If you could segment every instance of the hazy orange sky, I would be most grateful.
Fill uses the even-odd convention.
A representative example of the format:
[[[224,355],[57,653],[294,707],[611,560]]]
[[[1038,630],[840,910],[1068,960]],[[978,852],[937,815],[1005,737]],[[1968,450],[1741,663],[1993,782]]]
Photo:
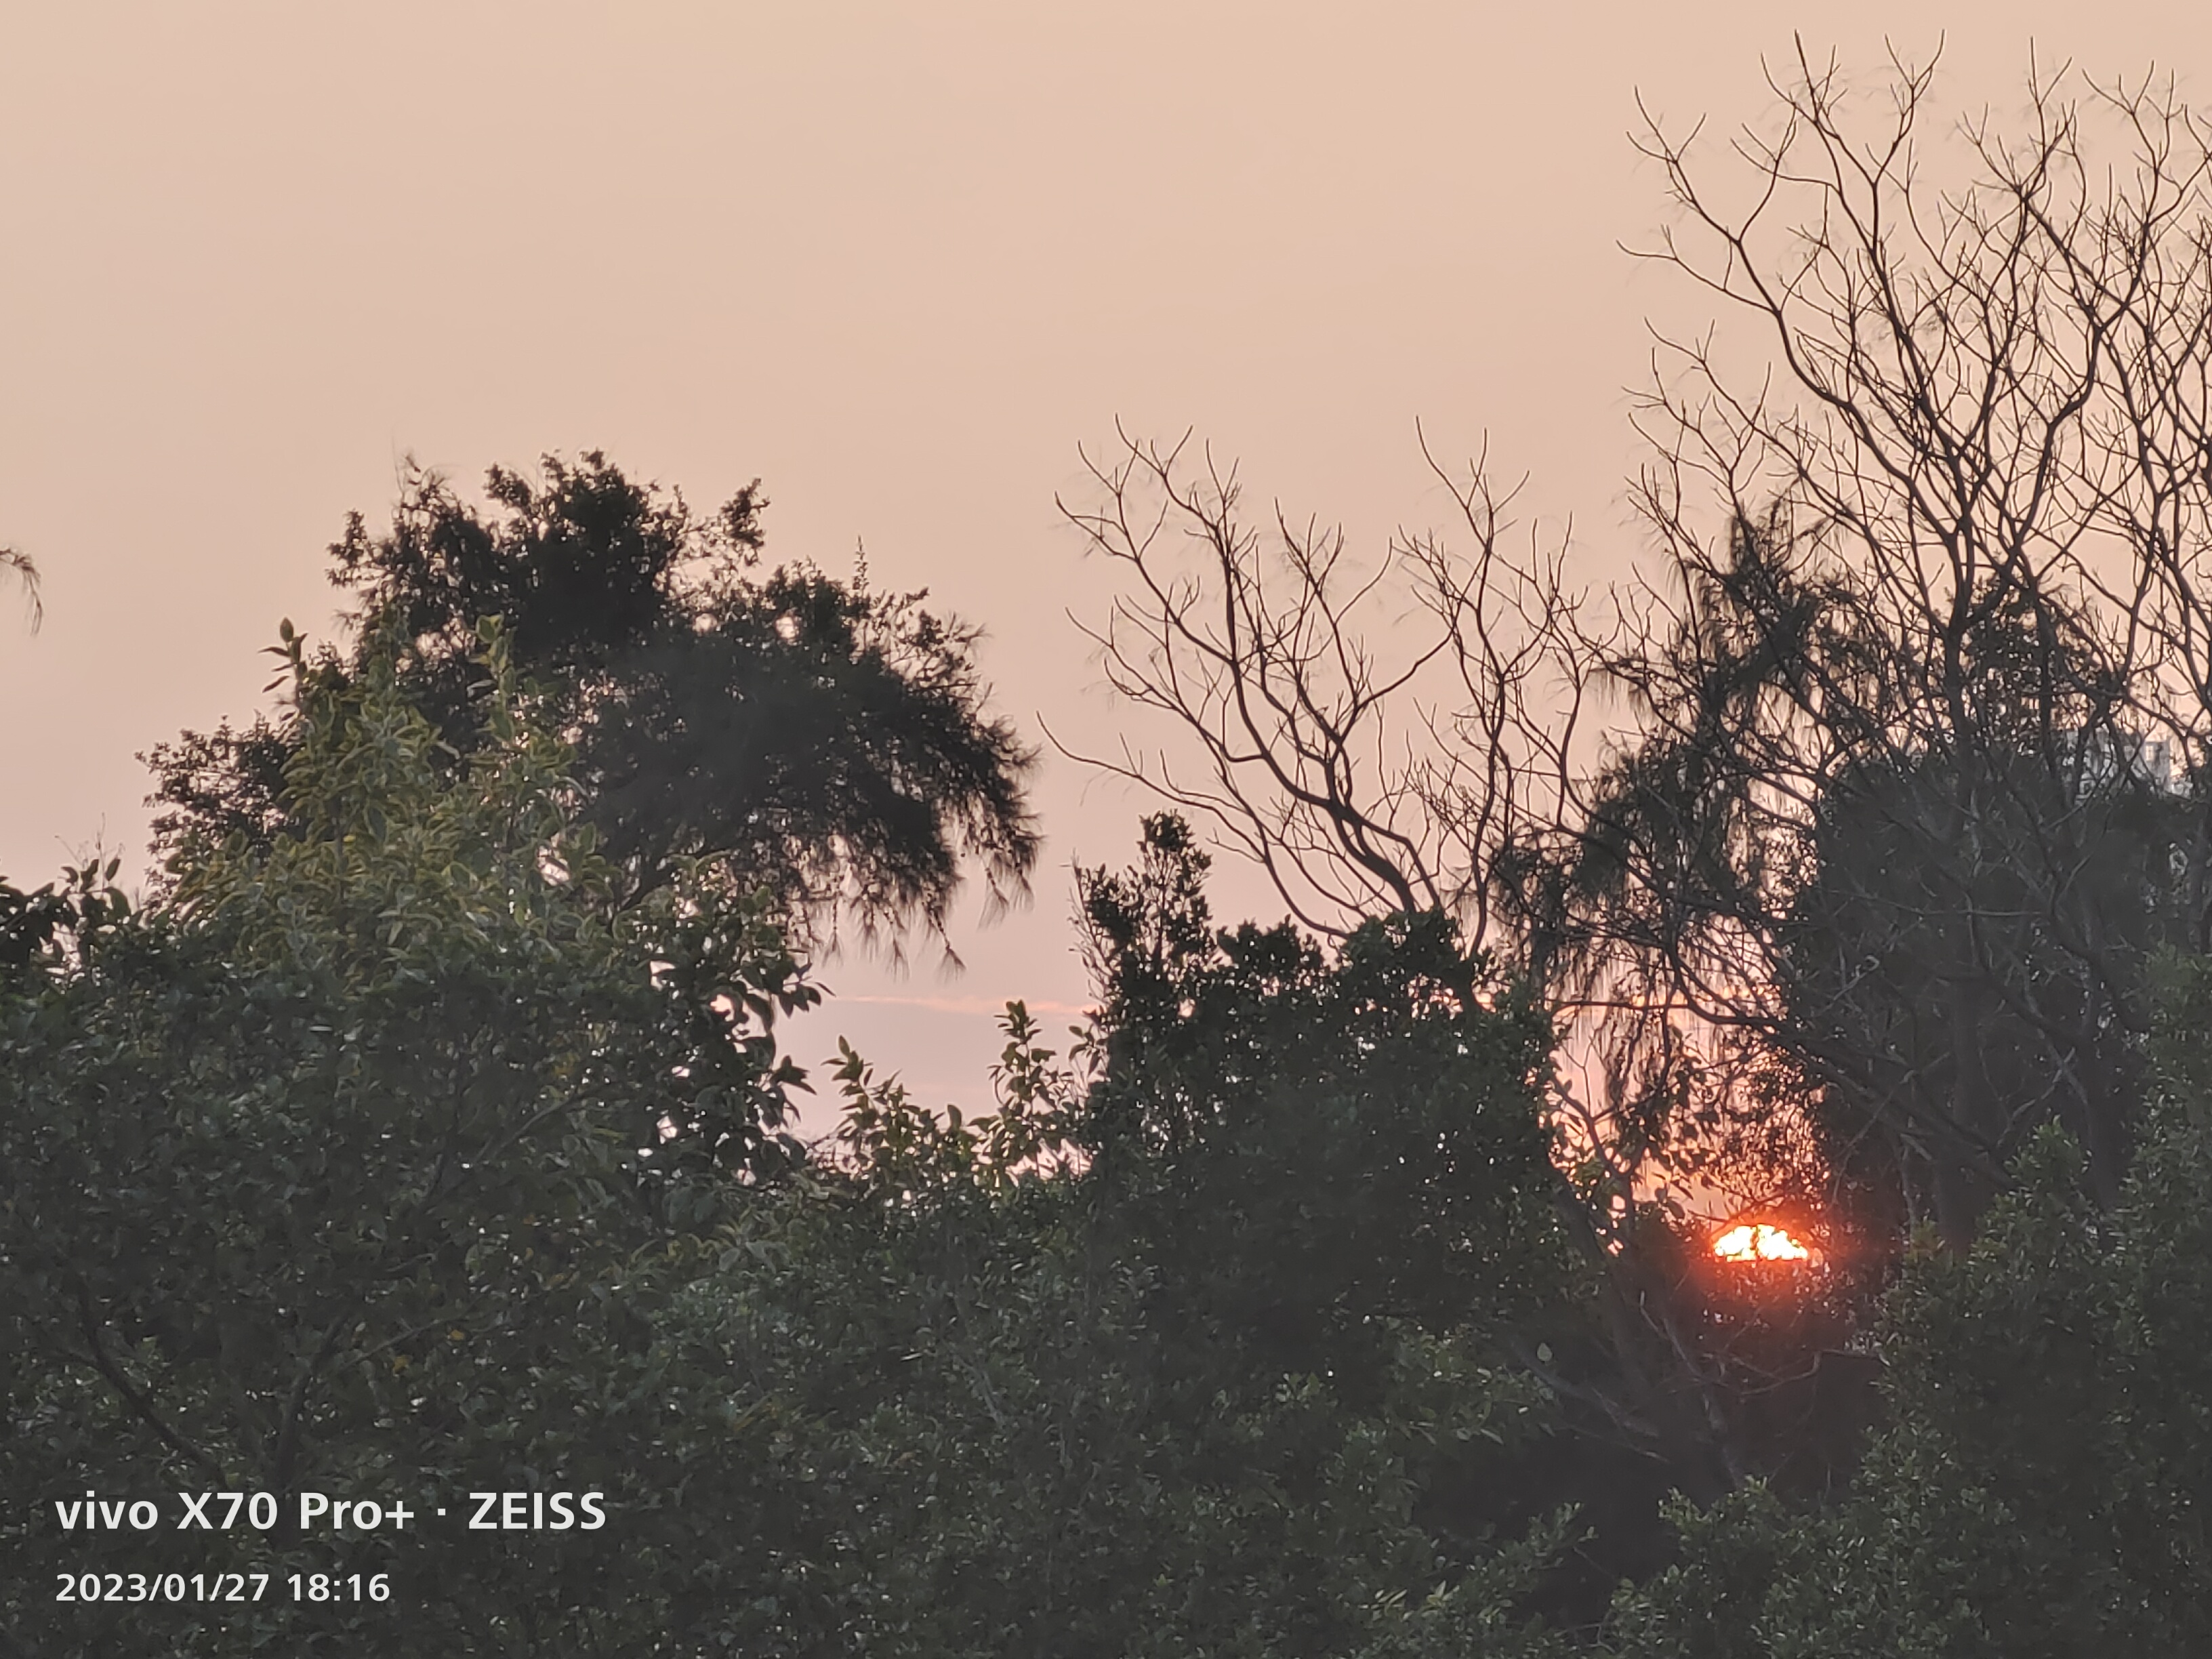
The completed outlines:
[[[2017,108],[2030,48],[2108,78],[2158,64],[2212,104],[2212,10],[2179,4],[1753,6],[1041,4],[397,4],[9,6],[0,20],[0,538],[41,566],[47,618],[34,636],[0,598],[0,873],[34,884],[95,841],[143,865],[146,779],[137,750],[259,705],[278,618],[326,632],[335,606],[322,556],[350,507],[381,520],[407,453],[475,485],[488,465],[592,447],[708,507],[757,476],[770,497],[769,551],[844,569],[862,541],[873,574],[979,621],[1001,709],[1101,746],[1123,721],[1065,611],[1096,614],[1106,589],[1053,504],[1083,484],[1077,446],[1190,428],[1242,463],[1254,500],[1341,522],[1368,546],[1449,507],[1420,463],[1414,421],[1448,453],[1480,445],[1601,562],[1634,552],[1622,482],[1638,461],[1626,390],[1647,372],[1646,314],[1683,316],[1693,296],[1618,252],[1662,222],[1659,178],[1627,143],[1637,103],[1719,132],[1771,109],[1759,59],[1789,56],[1793,30],[1875,82],[1886,38],[1916,59],[1945,40],[1941,105]],[[1033,910],[992,930],[958,923],[963,976],[830,963],[838,1000],[796,1034],[799,1059],[819,1061],[841,1030],[933,1100],[976,1098],[995,1043],[987,1011],[1018,994],[1066,1020],[1085,996],[1068,923],[1070,860],[1121,860],[1142,803],[1048,758],[1036,789],[1048,840]]]

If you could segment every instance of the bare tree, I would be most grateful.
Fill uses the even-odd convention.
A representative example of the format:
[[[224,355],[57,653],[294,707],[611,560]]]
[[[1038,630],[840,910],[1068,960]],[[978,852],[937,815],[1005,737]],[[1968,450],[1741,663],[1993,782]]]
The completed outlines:
[[[1292,523],[1277,508],[1270,533],[1242,519],[1237,474],[1182,441],[1167,449],[1124,434],[1111,462],[1085,461],[1100,490],[1097,504],[1061,509],[1097,552],[1125,566],[1129,580],[1102,625],[1078,623],[1101,649],[1109,684],[1133,704],[1164,713],[1196,747],[1196,766],[1126,741],[1118,757],[1085,757],[1212,823],[1228,844],[1265,870],[1295,918],[1317,933],[1340,938],[1362,918],[1392,910],[1442,909],[1455,915],[1474,943],[1517,954],[1523,940],[1502,909],[1493,870],[1563,817],[1577,775],[1582,705],[1593,659],[1565,572],[1565,546],[1512,539],[1511,492],[1495,489],[1479,460],[1458,476],[1423,452],[1452,495],[1468,543],[1456,550],[1435,533],[1401,533],[1377,558],[1356,556],[1340,531]]]

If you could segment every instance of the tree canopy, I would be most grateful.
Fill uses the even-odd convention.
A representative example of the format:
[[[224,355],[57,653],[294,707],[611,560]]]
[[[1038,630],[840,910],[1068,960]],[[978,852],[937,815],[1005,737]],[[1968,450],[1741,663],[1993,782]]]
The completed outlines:
[[[973,1124],[924,1111],[852,1057],[834,1146],[809,1156],[784,1123],[799,1073],[776,1050],[775,1021],[814,1000],[767,907],[696,863],[641,901],[569,808],[566,745],[532,717],[497,627],[478,646],[480,740],[451,757],[389,659],[316,664],[295,641],[279,835],[183,842],[168,884],[142,908],[107,890],[110,866],[9,902],[0,1008],[0,1247],[11,1491],[154,1492],[345,1492],[429,1504],[474,1491],[592,1491],[611,1516],[604,1534],[466,1534],[456,1521],[348,1535],[286,1525],[255,1540],[258,1571],[385,1574],[404,1588],[410,1643],[448,1652],[832,1652],[1326,1650],[1426,1655],[1473,1631],[1540,1650],[1528,1598],[1566,1536],[1559,1518],[1520,1513],[1501,1536],[1449,1497],[1534,1433],[1543,1395],[1504,1364],[1502,1332],[1563,1294],[1540,1223],[1547,1141],[1532,1081],[1547,1049],[1540,1017],[1438,994],[1480,977],[1443,926],[1375,928],[1334,964],[1287,931],[1194,937],[1182,969],[1189,1013],[1137,994],[1135,960],[1110,939],[1121,1059],[1088,1090],[1013,1009],[996,1114]],[[52,1575],[205,1571],[198,1534],[61,1529],[48,1503],[9,1516],[14,1637],[27,1649],[165,1654],[211,1643],[309,1653],[381,1641],[395,1610],[361,1605],[164,1606],[156,1620],[52,1601]],[[1163,1054],[1182,1098],[1172,1137],[1121,1127]],[[1310,1158],[1346,1162],[1337,1206],[1300,1216]],[[1283,1042],[1301,1047],[1281,1068],[1248,1063]],[[1442,1134],[1445,1163],[1409,1159]]]
[[[562,744],[516,715],[517,683],[495,630],[483,653],[484,741],[455,767],[386,663],[341,673],[294,659],[293,744],[279,800],[289,830],[263,847],[238,837],[180,863],[158,902],[135,908],[101,886],[112,866],[9,903],[0,1016],[0,1305],[7,1322],[9,1485],[41,1500],[9,1516],[10,1579],[41,1589],[14,1611],[26,1642],[80,1642],[39,1571],[209,1571],[215,1565],[178,1532],[58,1533],[51,1499],[90,1487],[137,1497],[211,1491],[271,1493],[285,1514],[306,1490],[405,1499],[532,1486],[545,1468],[630,1510],[647,1554],[679,1474],[640,1279],[799,1154],[783,1121],[796,1071],[775,1053],[773,1020],[814,1000],[766,908],[696,880],[618,906],[618,876],[567,811]],[[547,1574],[521,1569],[507,1540],[431,1552],[390,1533],[353,1539],[283,1529],[269,1542],[287,1571],[379,1572],[404,1559],[420,1588],[410,1625],[427,1645],[506,1650],[574,1622],[580,1651],[629,1651],[654,1598],[615,1595],[616,1562],[570,1553]],[[295,1652],[378,1639],[375,1608],[325,1609],[307,1625],[275,1608],[167,1607],[176,1621],[100,1637],[106,1652],[276,1644]]]
[[[357,514],[331,550],[331,580],[355,596],[352,641],[323,665],[349,675],[389,654],[397,682],[456,757],[483,741],[485,686],[474,659],[481,625],[499,619],[529,706],[574,748],[568,780],[630,896],[663,888],[684,867],[703,862],[742,892],[764,887],[803,942],[833,943],[842,918],[894,947],[914,924],[939,939],[966,864],[981,869],[991,908],[1024,896],[1039,843],[1024,790],[1031,756],[1010,724],[985,712],[974,629],[927,611],[924,594],[892,594],[800,564],[760,570],[766,501],[756,483],[702,520],[676,494],[635,482],[596,451],[572,463],[549,456],[538,479],[498,467],[488,477],[489,517],[433,473],[410,471],[388,531],[374,535]],[[299,734],[286,719],[185,736],[155,750],[158,832],[172,850],[191,838],[269,840],[286,830],[277,804],[282,770]]]

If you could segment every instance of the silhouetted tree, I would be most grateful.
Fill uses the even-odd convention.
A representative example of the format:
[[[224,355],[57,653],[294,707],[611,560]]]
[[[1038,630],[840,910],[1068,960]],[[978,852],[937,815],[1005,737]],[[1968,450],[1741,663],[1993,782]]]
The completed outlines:
[[[331,663],[349,673],[376,649],[396,650],[400,684],[458,757],[479,742],[484,687],[471,662],[482,623],[498,617],[541,715],[574,744],[581,810],[635,895],[665,885],[683,865],[703,860],[738,888],[767,887],[793,927],[816,943],[834,941],[841,917],[896,948],[909,923],[940,937],[964,860],[980,865],[994,908],[1024,893],[1038,843],[1023,789],[1032,757],[1007,722],[986,715],[973,629],[923,609],[923,594],[890,594],[801,565],[760,572],[762,495],[750,485],[704,522],[676,495],[637,483],[595,452],[572,464],[548,458],[541,481],[494,468],[489,515],[464,501],[435,474],[411,473],[388,532],[373,536],[357,514],[332,551],[332,580],[356,595],[354,643]],[[243,730],[190,734],[155,751],[160,836],[169,848],[194,836],[264,841],[285,830],[274,803],[295,734],[264,717]]]
[[[2212,1231],[2203,1195],[2212,1174],[2206,1095],[2208,988],[2204,958],[2176,964],[2161,1013],[2166,1088],[2142,1122],[2137,1157],[2115,1204],[2092,1192],[2082,1153],[2057,1125],[2045,1123],[2022,1152],[1968,1253],[1916,1255],[1887,1299],[1880,1334],[1889,1409],[1850,1492],[1816,1510],[1795,1510],[1755,1486],[1701,1514],[1680,1508],[1681,1559],[1641,1586],[1623,1587],[1606,1651],[1626,1659],[1839,1659],[1871,1653],[1958,1655],[1962,1659],[2055,1659],[2112,1650],[2178,1656],[2203,1652],[2212,1639],[2212,1604],[2203,1592],[2212,1562],[2201,1510],[2212,1476],[2212,1442],[2203,1407],[2212,1372],[2202,1333],[2212,1314]]]
[[[1960,1244],[2034,1126],[2056,1118],[2081,1136],[2098,1192],[2116,1196],[2141,1098],[2148,954],[2164,941],[2202,947],[2212,914],[2212,819],[2196,783],[2212,753],[2212,424],[2195,389],[2212,375],[2212,139],[2167,87],[2062,91],[2037,79],[2021,138],[1974,124],[1956,158],[1921,147],[1929,74],[1899,68],[1890,112],[1864,132],[1834,73],[1800,58],[1775,138],[1747,135],[1748,207],[1723,210],[1685,141],[1645,133],[1680,212],[1656,253],[1764,330],[1773,361],[1741,370],[1707,337],[1664,342],[1641,421],[1657,453],[1638,488],[1659,569],[1620,589],[1601,627],[1565,581],[1561,554],[1505,541],[1502,497],[1476,469],[1453,487],[1464,544],[1402,536],[1388,559],[1358,566],[1340,537],[1283,523],[1267,538],[1238,522],[1235,477],[1133,442],[1075,520],[1131,580],[1097,635],[1115,688],[1173,718],[1200,757],[1194,771],[1133,749],[1107,763],[1210,818],[1310,926],[1342,933],[1367,915],[1443,908],[1547,988],[1560,1010],[1597,1018],[1595,1086],[1556,1099],[1614,1221],[1668,1164],[1763,1197],[1842,1179],[1893,1222],[1929,1218]],[[1590,690],[1624,692],[1626,713],[1602,745],[1583,740]],[[2094,131],[2102,114],[2133,165],[2107,172]]]
[[[1118,757],[1078,757],[1145,785],[1176,812],[1195,816],[1267,873],[1294,918],[1321,937],[1342,939],[1370,916],[1434,909],[1451,914],[1471,944],[1518,963],[1524,945],[1517,920],[1498,910],[1493,866],[1569,811],[1580,757],[1582,696],[1595,663],[1578,628],[1581,602],[1564,584],[1565,546],[1519,545],[1509,514],[1514,492],[1497,489],[1478,460],[1462,475],[1423,453],[1453,499],[1466,539],[1459,548],[1436,532],[1401,532],[1378,557],[1362,558],[1338,532],[1275,516],[1271,531],[1248,521],[1235,468],[1124,435],[1111,461],[1088,463],[1098,496],[1061,509],[1092,549],[1127,574],[1125,590],[1091,633],[1115,690],[1135,705],[1167,714],[1197,758],[1127,744]]]
[[[2212,362],[2203,295],[2212,269],[2206,129],[2165,87],[2094,88],[2078,99],[2037,79],[2021,137],[1970,123],[1959,155],[1922,143],[1930,73],[1899,67],[1887,112],[1863,124],[1835,73],[1800,57],[1775,137],[1748,134],[1737,148],[1755,186],[1744,209],[1723,208],[1687,144],[1651,126],[1644,147],[1665,169],[1681,218],[1656,252],[1765,331],[1774,366],[1744,377],[1708,337],[1668,343],[1642,422],[1659,453],[1640,489],[1663,566],[1623,607],[1631,635],[1605,663],[1630,700],[1634,733],[1594,785],[1561,894],[1584,988],[1613,988],[1620,1081],[1676,1121],[1775,1147],[1814,1118],[1810,1174],[1869,1182],[1893,1220],[1929,1219],[1960,1249],[2037,1125],[2060,1121],[2087,1151],[2092,1188],[2116,1201],[2142,1100],[2150,955],[2161,943],[2204,947],[2212,825],[2200,786],[2212,737],[2212,605],[2203,580],[2212,506],[2201,460],[2212,434],[2195,392]],[[2098,146],[2102,115],[2130,164],[2108,170]],[[1792,1077],[1765,1092],[1743,1082],[1778,1062]]]

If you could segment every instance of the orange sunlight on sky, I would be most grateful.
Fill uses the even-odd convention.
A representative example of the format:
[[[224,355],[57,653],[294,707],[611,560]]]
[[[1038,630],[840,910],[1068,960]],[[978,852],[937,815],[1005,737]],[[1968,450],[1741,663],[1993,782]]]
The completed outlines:
[[[1620,252],[1662,222],[1658,178],[1626,141],[1637,104],[1721,131],[1770,109],[1759,57],[1787,58],[1794,27],[1874,82],[1886,33],[1914,58],[1947,38],[1942,106],[2018,106],[2029,47],[2107,76],[2160,63],[2212,103],[2212,14],[2171,4],[1471,5],[567,4],[14,6],[0,21],[0,533],[45,573],[46,626],[33,635],[0,595],[0,873],[33,885],[95,843],[143,864],[146,778],[133,753],[259,705],[279,617],[325,633],[333,619],[322,553],[352,507],[380,523],[407,453],[475,485],[488,465],[592,447],[709,507],[756,476],[769,496],[769,553],[843,569],[863,542],[872,574],[979,621],[1000,708],[1103,750],[1122,726],[1066,610],[1096,615],[1104,588],[1053,503],[1084,498],[1077,447],[1190,428],[1243,464],[1253,503],[1341,521],[1359,544],[1443,520],[1450,503],[1423,469],[1413,423],[1452,456],[1489,444],[1502,473],[1531,473],[1523,508],[1574,529],[1599,569],[1620,569],[1637,545],[1622,483],[1638,459],[1626,391],[1647,369],[1646,316],[1701,317],[1696,296]],[[1048,757],[1036,790],[1048,841],[1032,910],[988,931],[960,918],[961,976],[835,961],[823,976],[846,996],[796,1029],[798,1058],[818,1064],[841,1031],[926,1099],[974,1103],[999,1045],[988,1011],[1019,995],[1061,1028],[1086,995],[1069,925],[1069,864],[1124,859],[1142,802]],[[1249,876],[1222,884],[1224,912],[1278,914]]]

